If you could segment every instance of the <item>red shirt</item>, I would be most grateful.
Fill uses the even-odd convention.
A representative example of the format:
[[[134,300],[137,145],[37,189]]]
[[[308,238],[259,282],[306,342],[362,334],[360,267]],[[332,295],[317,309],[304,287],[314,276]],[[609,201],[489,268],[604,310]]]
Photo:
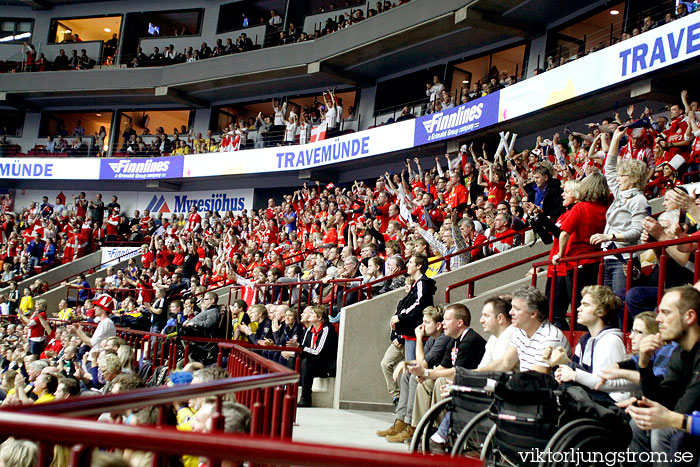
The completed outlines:
[[[463,185],[459,184],[454,186],[446,200],[449,206],[454,209],[460,205],[468,203],[468,191]]]
[[[506,192],[505,181],[501,181],[493,183],[488,182],[488,201],[496,205],[501,201],[505,199]]]
[[[565,257],[575,256],[600,251],[600,247],[595,245],[590,245],[590,238],[593,234],[605,232],[607,206],[595,203],[587,202],[579,202],[566,212],[558,219],[557,224],[560,229],[570,234],[570,238],[564,253]],[[591,264],[599,262],[593,258],[588,260],[582,260],[579,264]],[[570,263],[567,269],[573,268],[575,263]]]
[[[28,324],[29,330],[30,328],[29,338],[43,338],[46,334],[45,330],[37,316],[33,316],[30,320]],[[46,320],[48,319],[45,311],[39,314]]]

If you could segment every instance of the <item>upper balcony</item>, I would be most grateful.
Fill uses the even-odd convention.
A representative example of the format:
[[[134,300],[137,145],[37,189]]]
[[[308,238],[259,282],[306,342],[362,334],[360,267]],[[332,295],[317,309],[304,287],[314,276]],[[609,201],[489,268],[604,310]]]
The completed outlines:
[[[547,24],[589,7],[590,3],[583,0],[574,0],[563,5],[540,0],[529,1],[517,0],[444,0],[437,2],[414,0],[407,4],[314,41],[267,48],[196,62],[157,68],[128,69],[120,68],[107,68],[85,71],[65,71],[0,75],[0,105],[36,110],[52,107],[71,107],[108,105],[177,104],[203,108],[222,102],[331,86],[349,85],[364,87],[372,87],[377,79],[452,56],[476,54],[503,44],[543,35]],[[197,37],[191,40],[196,46]]]

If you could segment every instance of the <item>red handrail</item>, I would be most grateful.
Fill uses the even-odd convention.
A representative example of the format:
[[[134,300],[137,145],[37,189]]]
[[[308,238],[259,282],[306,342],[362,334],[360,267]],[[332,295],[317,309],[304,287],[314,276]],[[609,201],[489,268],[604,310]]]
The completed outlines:
[[[462,250],[441,257],[435,258],[428,262],[429,265],[441,261],[469,252],[477,251],[492,244],[517,235],[522,235],[532,228],[529,227],[520,231],[516,231],[511,234],[489,240],[483,244],[470,246]],[[358,286],[345,291],[342,304],[345,305],[345,295],[354,292],[358,292],[361,302],[363,296],[360,291],[364,288],[367,288],[367,294],[366,299],[372,299],[372,287],[407,273],[407,268],[391,275],[385,276],[370,282]],[[499,272],[508,269],[508,265],[497,270]],[[450,261],[446,261],[447,270],[450,271]],[[477,261],[485,258],[481,258],[476,260]],[[448,297],[447,303],[450,303]],[[532,259],[536,259],[534,256]]]
[[[446,303],[451,303],[451,290],[468,284],[469,288],[466,298],[474,298],[474,285],[476,281],[483,279],[502,272],[533,261],[548,255],[549,251],[540,253],[498,268],[472,277],[448,286],[446,287],[445,294]]]
[[[662,249],[659,258],[659,280],[657,288],[657,305],[659,304],[665,290],[666,266],[668,259],[666,252],[666,247],[699,242],[700,236],[693,235],[686,237],[664,241],[647,243],[610,250],[605,250],[569,257],[560,258],[557,263],[574,263],[573,274],[573,290],[577,290],[579,267],[580,260],[599,260],[599,267],[598,284],[602,284],[604,262],[600,259],[615,255],[629,254],[650,249]],[[558,265],[553,265],[548,261],[533,263],[532,285],[536,287],[537,275],[537,268],[544,266],[553,266],[553,280],[556,280]],[[626,277],[625,292],[632,287],[633,261],[626,261]],[[571,324],[570,336],[573,336],[573,331],[576,315],[576,295],[573,295],[570,313]],[[556,287],[551,287],[550,308],[550,321],[553,317]],[[622,329],[626,333],[629,319],[627,305],[625,305]],[[697,265],[700,260],[700,243],[695,252],[694,264]],[[700,278],[700,269],[696,266],[694,270],[694,283]]]
[[[74,467],[89,465],[92,448],[103,447],[155,452],[159,458],[173,454],[209,457],[210,463],[225,459],[241,462],[250,461],[256,464],[373,467],[385,467],[399,465],[410,467],[423,467],[429,464],[437,464],[447,467],[474,467],[484,465],[479,459],[438,455],[411,454],[305,443],[295,443],[234,434],[214,433],[197,433],[177,431],[170,429],[155,429],[142,426],[127,426],[83,420],[70,419],[54,416],[33,415],[0,411],[0,434],[4,437],[12,436],[40,441],[40,452],[46,451],[43,465],[50,464],[51,456],[49,446],[55,444],[73,446],[70,465]]]

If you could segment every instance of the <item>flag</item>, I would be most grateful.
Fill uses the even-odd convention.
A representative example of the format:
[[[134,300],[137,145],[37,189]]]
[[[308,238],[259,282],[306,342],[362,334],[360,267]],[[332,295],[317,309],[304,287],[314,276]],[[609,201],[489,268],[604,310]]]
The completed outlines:
[[[241,289],[241,299],[245,301],[249,306],[256,304],[256,296],[257,292],[255,287],[249,286],[243,286]]]
[[[313,142],[320,141],[326,139],[327,126],[326,122],[313,128],[312,129],[310,138],[309,142]]]
[[[335,186],[332,182],[326,185],[326,189],[331,190],[335,188]]]

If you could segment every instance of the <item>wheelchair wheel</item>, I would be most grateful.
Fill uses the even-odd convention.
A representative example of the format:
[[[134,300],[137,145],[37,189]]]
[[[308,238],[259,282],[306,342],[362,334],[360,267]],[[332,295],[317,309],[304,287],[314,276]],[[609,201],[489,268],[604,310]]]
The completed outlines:
[[[409,452],[430,452],[430,437],[436,432],[445,409],[447,405],[453,398],[447,397],[430,408],[417,424],[410,446]]]
[[[591,419],[584,419],[580,419],[574,420],[566,424],[557,431],[545,447],[545,451],[555,452],[561,444],[561,440],[572,430],[580,426],[586,426],[597,423]],[[541,463],[539,467],[545,467],[547,463]]]
[[[496,457],[502,460],[502,456],[496,454],[499,453],[494,452],[493,445],[493,440],[495,436],[497,428],[497,425],[494,423],[487,435],[480,452],[480,458],[484,463],[484,465],[489,466],[499,465],[496,461]]]
[[[570,423],[566,425],[559,430],[548,444],[547,448],[553,453],[564,453],[572,451],[586,455],[586,452],[592,456],[603,453],[615,451],[616,448],[613,441],[614,435],[597,421],[589,419],[582,419]],[[575,459],[561,459],[551,458],[552,462],[542,462],[539,467],[565,467],[577,465]],[[583,457],[587,465],[611,465],[605,462],[603,458],[597,459]]]
[[[489,417],[489,410],[487,409],[474,416],[459,434],[454,444],[451,454],[453,457],[458,455],[470,457],[479,457],[488,435],[493,425],[493,421]]]

